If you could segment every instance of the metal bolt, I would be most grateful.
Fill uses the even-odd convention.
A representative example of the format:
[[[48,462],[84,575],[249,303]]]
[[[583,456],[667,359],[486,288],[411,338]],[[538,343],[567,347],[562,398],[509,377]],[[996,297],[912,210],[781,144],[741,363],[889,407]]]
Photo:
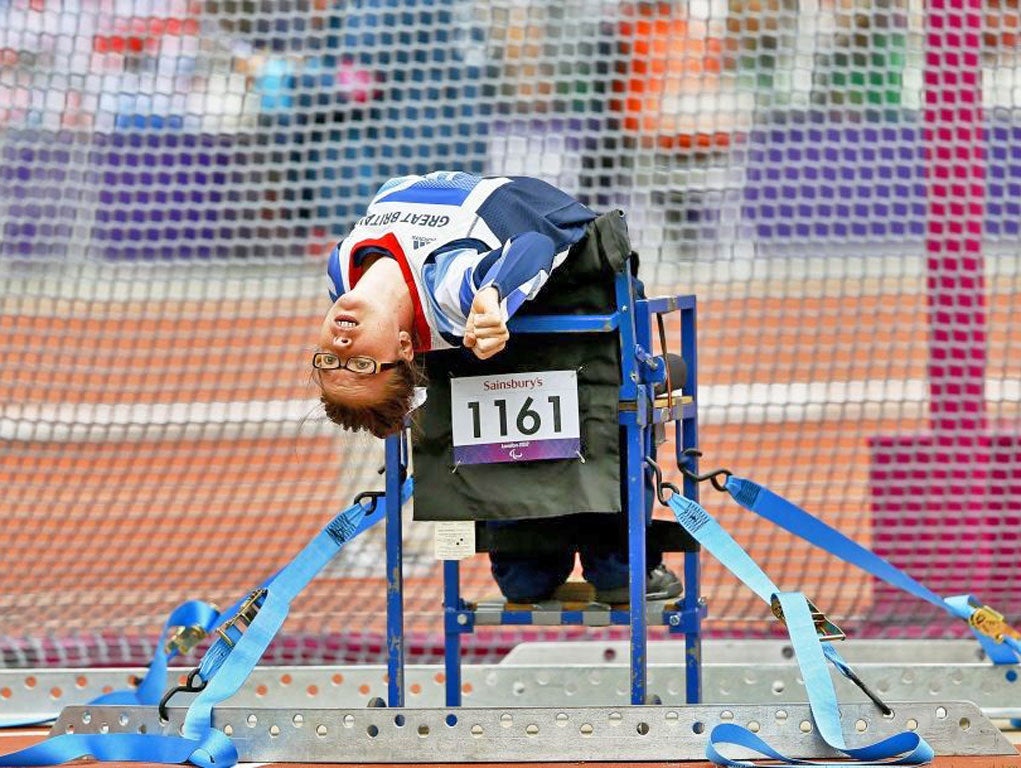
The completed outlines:
[[[457,623],[461,625],[466,625],[468,622],[468,618],[466,614],[462,613],[457,615]]]

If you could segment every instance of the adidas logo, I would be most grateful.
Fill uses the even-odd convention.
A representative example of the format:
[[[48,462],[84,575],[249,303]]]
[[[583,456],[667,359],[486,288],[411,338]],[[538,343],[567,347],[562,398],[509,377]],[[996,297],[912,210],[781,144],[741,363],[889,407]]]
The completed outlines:
[[[413,236],[412,240],[413,248],[416,250],[425,246],[435,241],[435,238],[421,237],[417,236]]]

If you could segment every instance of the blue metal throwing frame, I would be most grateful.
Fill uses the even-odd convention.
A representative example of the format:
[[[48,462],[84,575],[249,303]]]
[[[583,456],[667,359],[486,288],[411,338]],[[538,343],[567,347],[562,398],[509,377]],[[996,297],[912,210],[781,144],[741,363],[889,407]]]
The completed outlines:
[[[695,296],[687,295],[638,299],[630,270],[626,269],[615,276],[616,311],[603,315],[528,316],[511,319],[511,333],[618,333],[621,351],[620,424],[626,429],[628,538],[630,564],[629,609],[609,611],[609,625],[629,625],[631,704],[647,704],[647,617],[645,592],[646,530],[651,511],[646,509],[646,457],[652,455],[655,425],[674,422],[676,459],[681,463],[683,449],[698,446],[697,394],[697,306]],[[400,487],[410,466],[407,432],[386,439],[386,551],[388,706],[405,706],[404,674],[405,656],[403,601],[403,553]],[[685,635],[685,689],[687,703],[701,703],[701,622],[707,611],[701,596],[699,550],[684,552],[684,596],[660,615],[670,633]],[[446,560],[443,564],[443,596],[445,645],[446,705],[452,707],[461,705],[461,635],[475,631],[475,610],[461,597],[459,560]],[[665,378],[663,366],[655,363],[652,322],[671,312],[680,312],[681,353],[687,365],[687,377],[681,388],[692,399],[657,405],[653,387]],[[504,611],[500,622],[504,624],[531,625],[534,618],[532,611]],[[584,623],[581,611],[563,611],[560,625],[578,625]],[[686,496],[698,501],[698,484],[685,475],[682,488]],[[695,458],[683,457],[687,467],[697,473]]]

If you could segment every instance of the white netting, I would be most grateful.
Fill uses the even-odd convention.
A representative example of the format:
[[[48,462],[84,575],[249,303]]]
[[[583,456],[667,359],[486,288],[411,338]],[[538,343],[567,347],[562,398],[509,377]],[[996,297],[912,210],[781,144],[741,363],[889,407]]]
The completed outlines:
[[[398,0],[0,1],[0,665],[141,663],[168,609],[190,597],[230,603],[281,565],[358,491],[380,487],[381,442],[343,434],[322,420],[308,376],[308,353],[327,298],[322,278],[325,254],[388,176],[443,168],[537,175],[560,185],[598,209],[624,208],[651,293],[698,294],[703,466],[724,465],[793,499],[943,592],[974,591],[1015,620],[1019,619],[1021,331],[1015,318],[1021,286],[1021,140],[1016,7],[993,0],[952,9],[915,0],[691,0],[684,2]],[[959,631],[928,606],[894,594],[708,492],[707,505],[780,585],[798,589],[861,632],[939,636]],[[379,660],[384,652],[380,530],[352,545],[300,598],[270,661]],[[409,653],[434,658],[441,643],[440,594],[428,523],[406,522]],[[708,558],[704,584],[711,633],[772,633],[765,607]],[[576,636],[586,631],[506,629],[471,637],[470,653],[493,658],[525,636]],[[483,556],[463,569],[468,597],[494,594]]]

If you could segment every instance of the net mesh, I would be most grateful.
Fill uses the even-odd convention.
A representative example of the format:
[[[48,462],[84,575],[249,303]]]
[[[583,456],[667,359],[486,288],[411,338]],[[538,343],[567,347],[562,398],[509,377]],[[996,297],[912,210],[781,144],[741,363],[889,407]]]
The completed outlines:
[[[143,664],[170,608],[191,597],[230,604],[281,566],[359,491],[380,488],[381,442],[342,433],[323,420],[309,379],[308,354],[327,302],[324,257],[387,177],[442,168],[540,176],[599,208],[623,208],[650,292],[699,295],[701,444],[706,462],[759,481],[888,557],[940,593],[974,592],[1017,621],[1021,508],[1019,267],[1021,150],[1017,3],[898,0],[700,0],[681,2],[398,0],[75,0],[0,0],[0,666]],[[960,631],[931,606],[892,591],[707,491],[706,506],[783,588],[798,589],[860,634],[946,636]],[[381,530],[353,542],[298,599],[269,662],[380,661],[385,653]],[[413,659],[435,660],[442,646],[441,596],[430,523],[405,521],[408,649]],[[764,606],[708,556],[704,565],[709,633],[752,636],[777,632]],[[523,639],[607,636],[616,630],[506,627],[481,631],[465,640],[468,656],[492,660]],[[462,589],[468,598],[495,595],[484,555],[464,563]]]

